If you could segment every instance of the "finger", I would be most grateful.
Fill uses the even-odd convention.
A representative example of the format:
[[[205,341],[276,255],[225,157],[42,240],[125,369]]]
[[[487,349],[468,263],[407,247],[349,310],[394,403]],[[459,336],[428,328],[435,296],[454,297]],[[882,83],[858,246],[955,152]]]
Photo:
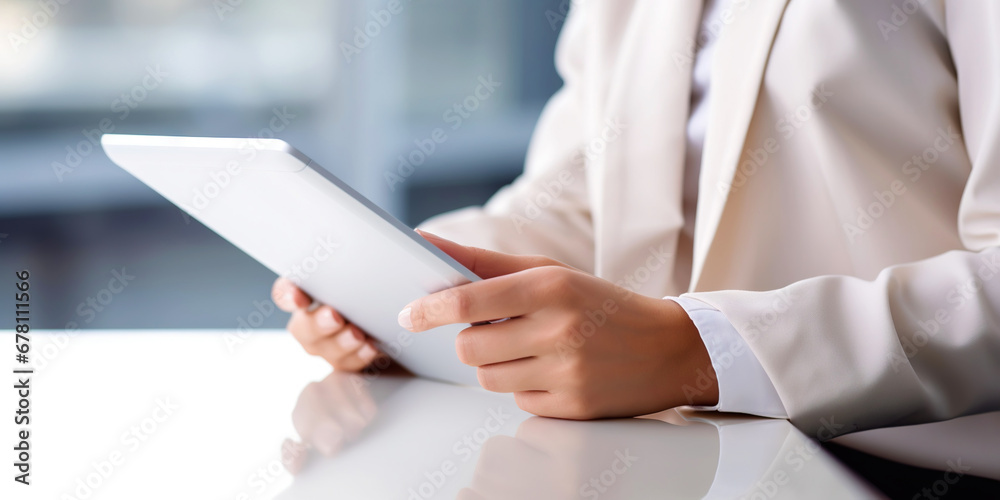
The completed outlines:
[[[591,411],[581,407],[578,403],[570,402],[568,395],[561,393],[541,391],[523,391],[514,393],[515,401],[519,408],[527,412],[540,416],[576,420],[585,420],[595,418]]]
[[[337,419],[330,417],[328,409],[329,403],[329,395],[323,386],[326,381],[311,383],[302,391],[292,413],[293,426],[304,441],[328,456],[336,452],[341,443],[343,434],[340,423]]]
[[[483,388],[491,392],[506,393],[529,391],[543,391],[547,389],[555,377],[552,369],[552,365],[538,358],[527,358],[518,360],[482,366],[477,369],[477,377],[480,384]]]
[[[361,370],[365,365],[358,366],[357,353],[366,346],[367,338],[355,325],[350,325],[334,336],[317,341],[313,346],[313,354],[321,357],[333,366],[335,370],[343,372],[355,372]]]
[[[441,325],[460,323],[472,323],[519,316],[532,312],[544,306],[551,298],[551,294],[535,293],[548,287],[548,282],[555,278],[553,273],[539,272],[550,268],[539,268],[458,286],[422,298],[412,302],[401,311],[398,318],[399,325],[415,332],[424,331]]]
[[[371,341],[363,343],[360,348],[341,358],[334,366],[337,370],[348,372],[359,372],[368,366],[377,359],[380,353]]]
[[[319,382],[312,382],[303,389],[298,398],[292,412],[292,420],[293,426],[300,436],[304,437],[310,434],[316,423],[320,414],[320,410],[322,399],[322,393]]]
[[[564,422],[550,418],[533,417],[526,420],[519,425],[516,434],[517,439],[534,444],[540,453],[552,455],[577,456],[585,456],[588,445],[588,439],[587,432],[576,426],[567,426]]]
[[[279,277],[274,283],[272,289],[272,299],[279,308],[286,312],[291,312],[308,307],[311,303],[312,299],[300,289],[290,280],[284,277]]]
[[[328,306],[322,306],[314,311],[308,311],[304,309],[300,309],[293,312],[287,328],[298,341],[307,349],[324,340],[335,336],[345,329],[346,323],[343,318]]]
[[[513,273],[531,268],[554,265],[558,266],[569,267],[553,259],[542,256],[524,256],[507,254],[475,247],[465,246],[433,234],[417,229],[419,234],[478,276],[485,279]]]
[[[350,440],[361,432],[367,425],[369,421],[362,412],[357,400],[355,391],[351,390],[340,383],[344,379],[349,379],[348,375],[334,372],[321,383],[322,396],[321,401],[321,421],[335,421],[343,434],[343,439]]]
[[[367,423],[371,422],[377,414],[377,406],[367,387],[367,382],[363,379],[361,375],[355,374],[348,376],[344,376],[337,377],[339,390],[348,395]]]
[[[532,442],[504,435],[498,435],[489,439],[483,444],[477,461],[472,484],[488,498],[573,498],[573,495],[553,495],[550,484],[559,484],[563,481],[547,481],[558,474],[556,458],[538,450]],[[510,480],[517,477],[516,481]]]
[[[287,471],[293,475],[297,475],[305,465],[308,459],[308,448],[303,444],[287,438],[282,442],[281,457],[281,462]]]
[[[340,423],[334,420],[324,420],[317,425],[308,439],[309,443],[327,457],[332,457],[341,449],[345,441],[345,433],[343,428]]]
[[[475,326],[462,330],[456,338],[456,354],[462,363],[472,366],[481,366],[537,356],[548,353],[538,329],[545,328],[533,317],[521,317],[498,323]]]
[[[315,326],[314,330],[318,337],[329,337],[343,329],[346,324],[344,318],[331,307],[326,305],[323,305],[308,313],[312,320]]]

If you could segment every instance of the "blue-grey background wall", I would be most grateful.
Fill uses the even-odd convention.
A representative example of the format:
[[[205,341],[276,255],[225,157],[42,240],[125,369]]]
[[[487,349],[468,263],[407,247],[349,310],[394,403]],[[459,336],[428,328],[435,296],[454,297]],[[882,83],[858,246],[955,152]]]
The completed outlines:
[[[269,291],[274,275],[110,163],[93,143],[102,128],[115,132],[246,137],[274,136],[290,142],[410,225],[438,212],[481,202],[520,172],[531,131],[545,101],[562,84],[553,68],[554,45],[570,0],[349,0],[335,1],[305,0],[89,0],[46,8],[32,0],[4,0],[0,9],[0,179],[0,268],[12,288],[14,270],[31,269],[35,328],[226,328],[283,326],[286,315],[270,312]],[[402,183],[389,183],[384,175],[436,127],[446,128],[449,137]],[[471,96],[483,78],[501,83],[487,99],[477,99],[474,111],[448,112]],[[0,324],[13,325],[13,307],[0,307]]]

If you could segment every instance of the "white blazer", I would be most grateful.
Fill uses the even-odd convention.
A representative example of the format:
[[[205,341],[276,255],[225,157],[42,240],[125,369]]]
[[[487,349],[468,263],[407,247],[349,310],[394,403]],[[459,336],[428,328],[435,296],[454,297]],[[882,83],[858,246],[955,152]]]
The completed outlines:
[[[557,64],[566,84],[547,105],[535,132],[523,175],[480,208],[468,208],[430,220],[424,228],[465,243],[512,253],[544,254],[651,296],[688,295],[720,309],[747,342],[773,382],[792,422],[802,429],[836,434],[853,430],[938,420],[1000,408],[1000,2],[985,0],[898,2],[863,0],[737,0],[721,18],[712,71],[712,100],[702,164],[692,256],[677,250],[684,222],[681,201],[691,78],[702,1],[590,0],[577,2],[558,43]]]

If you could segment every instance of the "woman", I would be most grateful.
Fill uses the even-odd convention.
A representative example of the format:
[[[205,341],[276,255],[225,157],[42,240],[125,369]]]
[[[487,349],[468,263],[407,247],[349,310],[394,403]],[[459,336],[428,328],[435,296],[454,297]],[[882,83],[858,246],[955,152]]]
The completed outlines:
[[[418,332],[443,324],[514,318],[463,330],[455,345],[460,360],[476,367],[485,389],[514,393],[519,407],[535,414],[576,419],[645,414],[684,404],[788,419],[823,440],[852,430],[933,421],[1000,408],[1000,228],[1000,7],[993,1],[750,0],[667,2],[655,0],[579,1],[564,26],[556,61],[566,86],[550,100],[535,132],[524,175],[481,207],[445,214],[424,224],[429,239],[485,279],[415,301],[400,313],[400,325]],[[273,289],[279,306],[294,313],[288,328],[304,347],[342,370],[360,370],[379,356],[373,342],[326,306],[308,312],[309,298],[280,278]]]

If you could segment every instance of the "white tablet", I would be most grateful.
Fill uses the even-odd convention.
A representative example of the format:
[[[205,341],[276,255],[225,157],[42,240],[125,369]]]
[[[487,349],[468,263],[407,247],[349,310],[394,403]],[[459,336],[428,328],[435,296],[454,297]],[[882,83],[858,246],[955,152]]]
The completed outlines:
[[[198,138],[105,134],[101,141],[109,159],[274,272],[291,279],[318,301],[333,306],[347,319],[380,341],[381,349],[419,376],[478,386],[475,369],[459,362],[454,349],[455,336],[467,325],[451,325],[420,333],[411,333],[397,325],[397,314],[408,302],[434,292],[480,279],[473,273],[284,141],[273,139]]]

